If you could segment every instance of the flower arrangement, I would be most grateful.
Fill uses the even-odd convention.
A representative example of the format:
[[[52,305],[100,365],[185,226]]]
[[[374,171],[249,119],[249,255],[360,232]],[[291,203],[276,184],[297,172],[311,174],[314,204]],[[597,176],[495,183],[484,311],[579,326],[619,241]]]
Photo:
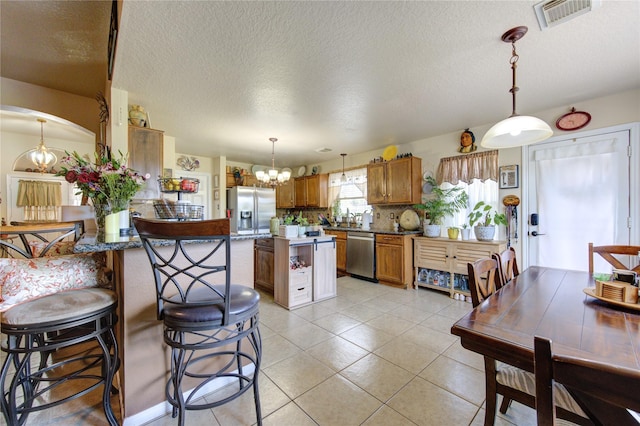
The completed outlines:
[[[95,153],[95,163],[90,162],[88,155],[81,156],[76,151],[72,153],[66,152],[66,156],[61,159],[61,169],[56,175],[64,176],[66,181],[77,185],[82,194],[92,199],[94,205],[99,204],[110,204],[113,213],[124,209],[128,203],[143,185],[145,181],[151,177],[147,174],[143,176],[136,171],[127,167],[126,164],[128,157],[119,152],[121,158],[114,158],[108,150],[107,155],[103,157]]]

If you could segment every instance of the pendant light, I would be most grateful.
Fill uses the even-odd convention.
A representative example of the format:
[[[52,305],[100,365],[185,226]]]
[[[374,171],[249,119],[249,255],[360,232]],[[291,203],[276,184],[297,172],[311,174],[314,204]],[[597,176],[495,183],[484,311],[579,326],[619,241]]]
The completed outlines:
[[[497,123],[485,134],[481,142],[481,146],[488,148],[506,148],[523,146],[543,141],[549,138],[553,133],[549,125],[544,121],[532,116],[521,116],[516,113],[516,93],[519,89],[516,85],[516,64],[519,58],[516,52],[515,43],[527,33],[528,29],[525,25],[510,29],[502,35],[502,41],[512,44],[512,54],[510,61],[512,72],[512,87],[510,91],[512,94],[512,115],[508,118]]]
[[[37,121],[39,121],[41,126],[41,138],[38,147],[31,150],[27,153],[28,157],[38,169],[41,173],[45,172],[50,164],[55,164],[57,160],[57,157],[54,153],[47,149],[44,143],[43,126],[46,120],[38,117]]]
[[[342,173],[340,181],[341,179],[341,184],[343,184],[347,182],[347,178],[345,174],[345,163],[344,163],[346,155],[347,155],[346,153],[342,153],[340,154],[342,157]]]
[[[280,173],[275,167],[275,142],[279,139],[275,138],[268,139],[272,142],[272,167],[265,174],[265,171],[257,171],[255,174],[257,179],[262,182],[272,187],[275,187],[286,182],[290,180],[291,174],[291,170],[285,167]]]

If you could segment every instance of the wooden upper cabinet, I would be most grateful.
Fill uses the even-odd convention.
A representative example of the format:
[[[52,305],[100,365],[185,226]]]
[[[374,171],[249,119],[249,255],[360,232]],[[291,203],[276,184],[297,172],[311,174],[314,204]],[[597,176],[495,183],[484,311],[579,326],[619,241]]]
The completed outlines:
[[[407,157],[386,162],[369,164],[367,168],[367,200],[369,204],[413,204],[420,203],[421,199],[422,178],[421,159],[417,157]]]
[[[367,202],[372,205],[377,204],[382,204],[386,203],[386,163],[374,163],[367,166]]]
[[[328,207],[328,174],[318,174],[316,175],[307,176],[296,178],[294,183],[295,191],[295,207],[315,207],[324,208]]]
[[[276,187],[276,208],[291,208],[295,207],[295,182],[293,178],[281,185]]]
[[[129,167],[137,171],[142,174],[149,174],[150,178],[146,182],[144,187],[136,194],[134,198],[141,199],[155,199],[160,198],[159,186],[157,179],[163,175],[163,131],[140,127],[133,126],[129,126],[128,135],[128,153],[129,157],[128,162]]]

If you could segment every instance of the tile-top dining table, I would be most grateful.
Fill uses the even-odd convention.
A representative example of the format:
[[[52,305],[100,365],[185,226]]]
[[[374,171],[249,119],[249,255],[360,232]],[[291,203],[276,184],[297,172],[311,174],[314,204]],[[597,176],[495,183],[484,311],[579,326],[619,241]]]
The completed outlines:
[[[584,288],[595,286],[595,280],[586,272],[566,270],[534,266],[529,268],[454,324],[451,329],[451,333],[460,337],[462,346],[467,349],[534,373],[534,335],[552,339],[554,352],[585,358],[619,366],[640,370],[640,311],[611,305],[583,293]],[[626,410],[617,410],[609,405],[590,400],[586,403],[598,405],[598,418],[606,418],[612,415],[623,417],[617,424],[631,423]]]

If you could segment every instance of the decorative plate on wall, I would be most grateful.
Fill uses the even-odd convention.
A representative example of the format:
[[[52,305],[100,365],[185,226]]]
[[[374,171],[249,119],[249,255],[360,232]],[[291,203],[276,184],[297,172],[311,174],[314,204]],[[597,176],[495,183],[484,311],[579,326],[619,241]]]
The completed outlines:
[[[298,172],[297,176],[299,177],[304,176],[306,171],[306,167],[305,166],[301,166],[298,170]]]

